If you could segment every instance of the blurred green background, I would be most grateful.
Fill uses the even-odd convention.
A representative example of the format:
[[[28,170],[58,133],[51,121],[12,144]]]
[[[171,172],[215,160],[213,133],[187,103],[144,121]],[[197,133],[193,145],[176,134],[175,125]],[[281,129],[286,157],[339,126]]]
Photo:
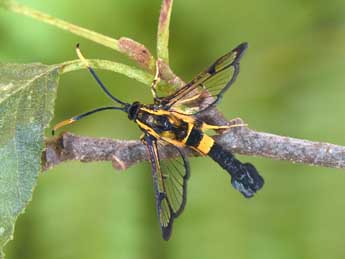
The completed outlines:
[[[228,175],[216,164],[208,158],[191,158],[192,175],[189,184],[187,208],[175,222],[173,236],[169,242],[163,242],[156,218],[151,172],[148,164],[139,164],[121,173],[115,172],[110,163],[65,163],[41,175],[32,200],[24,215],[19,217],[14,239],[6,248],[7,257],[12,259],[69,258],[151,258],[239,258],[244,259],[295,258],[344,258],[345,210],[345,172],[341,170],[312,167],[267,159],[239,156],[242,160],[254,163],[266,180],[265,188],[254,198],[247,200],[231,188]],[[345,72],[345,0],[230,1],[226,0],[201,1],[193,0],[183,1],[175,0],[171,21],[170,52],[171,65],[177,74],[187,81],[217,58],[243,41],[249,41],[249,48],[241,64],[241,73],[235,85],[227,94],[220,106],[227,118],[241,117],[253,128],[261,131],[345,145]],[[137,0],[61,1],[21,0],[20,2],[52,15],[116,38],[127,36],[143,43],[154,53],[157,22],[161,0]],[[80,41],[86,57],[107,59],[134,64],[118,53],[55,28],[0,9],[0,62],[37,63],[53,64],[76,58],[74,47]],[[109,103],[86,70],[63,75],[60,82],[54,123],[90,109]],[[137,140],[141,132],[122,113],[109,111],[87,119],[68,128],[72,132],[83,135]],[[100,71],[100,75],[115,95],[129,102],[137,100],[147,103],[153,101],[148,87],[121,75]]]

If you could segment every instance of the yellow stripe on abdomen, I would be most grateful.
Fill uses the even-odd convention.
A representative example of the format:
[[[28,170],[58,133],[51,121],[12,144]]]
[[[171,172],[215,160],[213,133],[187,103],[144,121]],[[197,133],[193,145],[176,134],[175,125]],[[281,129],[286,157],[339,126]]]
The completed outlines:
[[[214,140],[210,137],[208,135],[204,134],[200,142],[196,148],[197,149],[202,153],[205,155],[207,155],[214,144]]]

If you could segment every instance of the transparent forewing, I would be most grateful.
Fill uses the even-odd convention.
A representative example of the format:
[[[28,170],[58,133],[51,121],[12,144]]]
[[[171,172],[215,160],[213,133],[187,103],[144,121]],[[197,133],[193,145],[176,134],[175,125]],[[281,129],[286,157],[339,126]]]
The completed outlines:
[[[179,149],[171,145],[166,145],[150,136],[145,137],[145,142],[149,153],[153,176],[157,211],[163,237],[167,241],[170,237],[174,219],[180,215],[186,203],[186,191],[187,181],[189,177],[189,165],[186,157]],[[172,156],[176,156],[176,158],[166,159],[161,160],[160,158],[170,157]]]
[[[194,114],[203,111],[217,103],[225,92],[235,81],[239,72],[239,62],[244,52],[247,47],[247,43],[242,43],[231,51],[217,60],[207,69],[198,75],[191,81],[175,93],[160,100],[163,105],[168,109],[174,110],[188,114]]]

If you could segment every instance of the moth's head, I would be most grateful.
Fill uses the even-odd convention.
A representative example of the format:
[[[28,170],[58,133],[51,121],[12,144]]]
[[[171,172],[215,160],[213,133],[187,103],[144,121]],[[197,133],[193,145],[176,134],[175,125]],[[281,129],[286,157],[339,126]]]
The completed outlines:
[[[126,105],[125,110],[127,112],[129,120],[135,120],[137,116],[139,110],[141,106],[142,105],[138,102],[134,102],[131,104]]]

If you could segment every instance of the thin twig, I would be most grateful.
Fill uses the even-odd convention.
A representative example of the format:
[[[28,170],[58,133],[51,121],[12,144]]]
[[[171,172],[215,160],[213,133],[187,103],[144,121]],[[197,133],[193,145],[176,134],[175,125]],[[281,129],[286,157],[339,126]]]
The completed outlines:
[[[69,32],[79,36],[115,50],[127,56],[151,74],[154,75],[156,68],[156,60],[147,48],[142,44],[132,39],[126,37],[122,37],[118,39],[113,38],[79,26],[54,17],[42,12],[18,3],[13,0],[0,0],[0,7],[16,13],[30,17],[36,20],[40,21]],[[172,0],[163,0],[157,35],[157,46],[160,74],[160,78],[169,85],[168,89],[177,89],[185,83],[180,78],[176,76],[172,70],[168,65],[168,51],[169,29],[170,16],[173,2]]]
[[[239,154],[265,157],[277,160],[286,160],[295,163],[302,163],[317,166],[336,168],[345,168],[345,147],[327,143],[316,142],[254,131],[246,127],[237,127],[226,131],[222,134],[214,137],[215,140],[226,149]],[[62,162],[69,160],[78,160],[83,162],[106,161],[111,161],[115,169],[122,170],[126,169],[134,164],[148,159],[145,147],[139,140],[133,141],[106,139],[108,138],[94,138],[78,136],[68,133],[64,133],[58,137],[50,139],[46,141],[46,149],[43,155],[43,171],[55,166]],[[167,152],[159,155],[163,159],[173,157],[177,155],[174,151],[167,149]],[[186,150],[188,155],[193,156],[199,155],[187,149]],[[242,124],[242,120],[238,119],[232,123]]]
[[[135,61],[140,66],[146,70],[153,73],[155,68],[155,59],[147,48],[143,45],[131,39],[123,37],[119,39],[115,39],[111,37],[102,34],[79,26],[60,19],[54,17],[44,13],[11,0],[0,0],[0,6],[13,12],[30,17],[37,20],[51,25],[79,36],[95,42],[99,44],[113,49],[121,53],[126,55]]]

